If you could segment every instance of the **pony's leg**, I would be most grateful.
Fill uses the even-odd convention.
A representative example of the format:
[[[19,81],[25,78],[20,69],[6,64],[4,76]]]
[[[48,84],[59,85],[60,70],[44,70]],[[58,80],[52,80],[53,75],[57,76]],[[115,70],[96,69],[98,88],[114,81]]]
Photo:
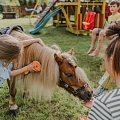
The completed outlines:
[[[9,87],[10,99],[9,104],[10,112],[14,115],[16,115],[18,112],[18,107],[15,102],[15,96],[17,92],[16,88],[15,87],[15,78],[11,79],[13,80],[7,80],[8,85]]]

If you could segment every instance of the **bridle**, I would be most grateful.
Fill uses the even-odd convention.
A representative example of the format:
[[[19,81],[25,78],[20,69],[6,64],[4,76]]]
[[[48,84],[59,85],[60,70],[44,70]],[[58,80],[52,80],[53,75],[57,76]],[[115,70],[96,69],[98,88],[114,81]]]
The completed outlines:
[[[84,89],[89,86],[88,83],[85,84],[81,87],[75,90],[73,89],[75,88],[73,88],[66,83],[60,78],[59,79],[59,85],[62,86],[63,86],[71,92],[74,96],[78,96],[79,91],[83,90]]]

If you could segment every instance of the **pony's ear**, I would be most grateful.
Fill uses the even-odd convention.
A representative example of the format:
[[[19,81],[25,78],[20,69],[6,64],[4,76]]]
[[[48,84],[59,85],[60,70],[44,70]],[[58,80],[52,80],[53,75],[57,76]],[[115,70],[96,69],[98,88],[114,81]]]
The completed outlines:
[[[74,54],[74,48],[72,48],[67,52],[72,55]]]
[[[62,64],[63,62],[63,58],[55,53],[54,52],[54,57],[56,61],[58,64]]]

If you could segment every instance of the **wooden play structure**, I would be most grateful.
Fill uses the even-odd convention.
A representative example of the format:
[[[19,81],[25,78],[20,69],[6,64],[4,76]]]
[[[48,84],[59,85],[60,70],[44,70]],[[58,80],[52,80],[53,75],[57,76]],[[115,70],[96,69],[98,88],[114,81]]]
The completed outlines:
[[[91,30],[96,27],[102,28],[104,27],[105,19],[105,12],[106,0],[86,0],[86,2],[82,2],[79,0],[67,1],[63,2],[54,0],[53,1],[48,4],[48,5],[42,12],[39,16],[39,18],[35,21],[34,26],[34,28],[29,30],[30,33],[33,34],[34,34],[40,31],[50,19],[52,16],[53,18],[53,24],[55,24],[58,26],[66,26],[66,30],[67,30],[72,33],[77,35],[87,33],[87,34],[91,33]],[[33,16],[33,14],[30,15]],[[37,2],[36,5],[38,4]]]
[[[90,30],[91,29],[93,29],[95,27],[103,28],[104,27],[105,15],[105,11],[106,1],[104,0],[99,1],[97,0],[91,1],[93,0],[87,0],[86,2],[82,2],[79,0],[75,1],[69,2],[56,2],[56,6],[60,7],[62,12],[57,14],[56,17],[52,18],[55,20],[53,20],[54,24],[57,24],[57,26],[67,26],[67,28],[66,29],[71,32],[71,33],[76,34],[90,33]],[[93,9],[95,8],[100,8],[101,12],[99,13],[94,12]],[[90,29],[86,29],[85,29],[87,25],[90,25],[91,24],[90,22],[92,21],[92,28],[91,26]],[[73,11],[71,16],[70,8],[72,7]],[[85,19],[84,19],[86,16],[86,21],[89,21],[87,22],[85,23],[87,24],[83,24]],[[82,7],[85,10],[83,11],[82,12]],[[72,15],[72,19],[71,18]]]

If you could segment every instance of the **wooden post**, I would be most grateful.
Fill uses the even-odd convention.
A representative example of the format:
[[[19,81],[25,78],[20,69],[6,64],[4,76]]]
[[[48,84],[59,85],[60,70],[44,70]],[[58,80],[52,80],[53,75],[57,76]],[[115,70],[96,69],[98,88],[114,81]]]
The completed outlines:
[[[101,21],[100,28],[103,28],[104,27],[105,17],[105,10],[106,2],[107,1],[103,0],[102,8],[102,12]]]
[[[73,33],[73,28],[71,24],[67,14],[66,13],[65,8],[64,10],[64,6],[61,6],[62,11],[66,19],[67,24],[71,32]]]

